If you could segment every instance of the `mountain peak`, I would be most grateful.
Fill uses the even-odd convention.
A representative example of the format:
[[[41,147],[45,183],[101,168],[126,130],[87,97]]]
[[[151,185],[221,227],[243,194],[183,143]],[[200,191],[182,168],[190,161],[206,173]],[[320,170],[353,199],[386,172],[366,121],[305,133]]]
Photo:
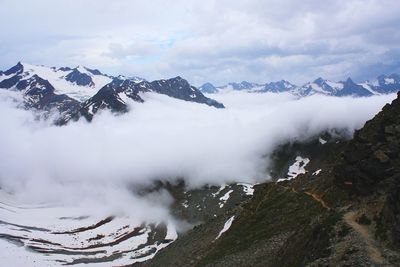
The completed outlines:
[[[218,89],[212,84],[208,82],[204,84],[199,87],[199,90],[204,93],[217,93],[218,91]]]
[[[13,74],[18,74],[22,73],[24,69],[24,64],[19,61],[16,65],[7,70],[8,71],[3,72],[3,74],[8,75],[6,76]]]
[[[324,84],[325,82],[326,84],[326,80],[321,77],[319,77],[312,82],[319,85],[320,85],[320,86]]]

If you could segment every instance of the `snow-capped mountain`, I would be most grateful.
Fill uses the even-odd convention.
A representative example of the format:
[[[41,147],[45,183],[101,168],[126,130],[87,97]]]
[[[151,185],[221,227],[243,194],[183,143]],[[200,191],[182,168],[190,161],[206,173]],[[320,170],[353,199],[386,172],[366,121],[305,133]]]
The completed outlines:
[[[371,81],[365,81],[367,82],[361,84],[362,86],[368,90],[371,90],[381,94],[390,93],[394,93],[400,90],[400,75],[396,74],[392,74],[388,76],[384,75],[382,75],[378,76],[375,80]]]
[[[297,86],[285,80],[281,80],[281,81],[267,83],[265,84],[263,92],[275,92],[273,93],[286,92],[292,90]]]
[[[277,93],[288,92],[301,97],[310,95],[319,94],[334,96],[356,96],[360,97],[381,94],[395,93],[400,90],[400,75],[396,74],[392,74],[388,76],[382,75],[372,81],[368,81],[361,83],[356,83],[350,78],[344,81],[337,82],[319,78],[311,82],[309,82],[301,86],[297,86],[285,80],[284,80],[262,84],[248,82],[232,83],[222,86],[215,86],[210,83],[206,83],[198,88],[203,92],[209,94],[237,90],[260,93],[269,92]]]
[[[262,84],[243,81],[239,83],[229,83],[226,85],[221,86],[217,86],[217,87],[210,83],[206,83],[199,87],[200,91],[211,94],[213,93],[235,91],[259,92],[274,92],[276,93],[289,91],[297,87],[286,80],[280,80],[282,81],[273,82]]]
[[[213,84],[209,83],[206,83],[204,84],[198,88],[201,92],[210,94],[215,93],[219,92],[218,91],[218,90]]]
[[[98,70],[79,66],[75,68],[64,67],[60,68],[39,66],[19,62],[18,64],[6,71],[0,73],[0,88],[9,90],[20,91],[23,95],[25,107],[48,111],[52,110],[55,108],[62,114],[61,119],[56,122],[62,124],[68,121],[72,118],[78,119],[82,116],[91,121],[94,114],[101,109],[109,109],[114,112],[126,112],[128,109],[126,102],[127,98],[132,99],[137,102],[143,102],[143,100],[138,94],[140,93],[153,92],[166,95],[170,97],[192,102],[204,104],[218,108],[224,108],[223,104],[206,97],[195,87],[179,76],[171,79],[149,82],[144,79],[137,77],[126,77],[121,75],[114,77],[103,74]]]
[[[223,104],[204,96],[198,89],[191,85],[180,76],[165,80],[157,80],[152,82],[144,81],[135,81],[128,79],[115,78],[113,81],[102,88],[92,97],[83,103],[78,111],[72,110],[71,113],[65,115],[59,123],[63,124],[72,119],[77,119],[83,116],[90,122],[94,114],[103,109],[107,109],[117,113],[123,113],[128,111],[128,107],[127,103],[128,99],[141,103],[145,102],[139,94],[142,93],[152,92],[187,101],[206,104],[218,108],[224,108]]]
[[[374,94],[374,92],[365,88],[361,85],[355,83],[349,78],[345,81],[335,82],[319,78],[311,82],[306,84],[299,88],[295,88],[292,92],[297,95],[304,96],[316,94],[320,94],[336,96],[369,96]]]
[[[24,90],[22,86],[23,82],[24,81],[29,79],[36,75],[41,78],[48,81],[55,89],[55,94],[64,94],[78,101],[84,101],[92,96],[101,88],[112,81],[112,77],[103,74],[99,71],[80,66],[74,68],[64,67],[60,68],[39,66],[19,62],[19,63],[7,71],[0,74],[0,88],[10,89],[20,83],[18,90]]]
[[[80,102],[64,94],[56,93],[56,90],[53,85],[49,83],[49,81],[39,77],[37,74],[26,71],[23,64],[19,63],[17,65],[4,72],[0,73],[0,88],[6,89],[10,89],[22,92],[24,100],[24,106],[27,108],[33,108],[41,110],[49,110],[56,109],[61,113],[70,110],[75,109],[79,106]]]

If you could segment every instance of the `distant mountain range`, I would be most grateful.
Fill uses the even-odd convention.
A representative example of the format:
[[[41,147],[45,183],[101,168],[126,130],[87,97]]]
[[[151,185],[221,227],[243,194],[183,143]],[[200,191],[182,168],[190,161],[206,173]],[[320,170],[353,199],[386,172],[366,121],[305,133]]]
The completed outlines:
[[[345,81],[336,82],[320,78],[300,86],[295,85],[285,80],[263,84],[253,83],[245,81],[238,83],[230,83],[226,85],[216,87],[210,83],[206,83],[198,88],[204,93],[211,94],[220,92],[224,92],[236,90],[261,93],[264,92],[271,92],[275,93],[284,92],[288,92],[298,96],[307,96],[316,94],[320,94],[334,96],[356,96],[358,97],[382,94],[394,93],[400,90],[400,75],[396,74],[392,74],[388,76],[381,75],[372,81],[366,81],[362,83],[355,83],[350,77]]]
[[[107,109],[115,113],[123,113],[129,111],[128,99],[141,103],[145,101],[141,95],[149,92],[166,95],[173,98],[196,103],[203,104],[217,108],[224,108],[223,104],[202,94],[209,94],[232,91],[242,91],[259,93],[270,92],[277,93],[288,92],[300,97],[318,94],[334,96],[368,96],[380,94],[394,93],[400,90],[400,78],[399,74],[383,75],[379,76],[375,80],[357,84],[350,77],[345,81],[335,82],[320,78],[300,86],[295,85],[285,80],[261,84],[244,81],[239,83],[230,83],[226,85],[216,87],[209,82],[198,88],[194,87],[187,81],[179,76],[174,78],[158,80],[150,82],[140,77],[111,76],[103,73],[96,69],[92,69],[80,66],[74,68],[64,67],[58,68],[33,65],[20,62],[6,71],[0,71],[0,89],[4,89],[21,92],[24,100],[22,106],[26,108],[48,112],[56,110],[61,114],[56,120],[56,124],[63,125],[72,120],[77,120],[82,117],[90,121],[99,110]]]
[[[48,111],[57,110],[62,115],[57,119],[56,123],[62,125],[71,120],[76,120],[83,117],[90,121],[99,110],[108,109],[115,113],[127,112],[129,108],[127,104],[128,99],[138,102],[145,102],[139,94],[150,92],[166,95],[173,98],[208,105],[217,108],[224,108],[223,104],[204,96],[202,92],[179,76],[171,79],[149,82],[144,79],[137,77],[112,76],[104,74],[96,69],[91,69],[81,66],[74,68],[64,67],[58,68],[32,65],[20,62],[6,71],[0,71],[0,88],[16,91],[20,91],[23,95],[24,103],[22,103],[25,108],[33,108],[39,110]]]

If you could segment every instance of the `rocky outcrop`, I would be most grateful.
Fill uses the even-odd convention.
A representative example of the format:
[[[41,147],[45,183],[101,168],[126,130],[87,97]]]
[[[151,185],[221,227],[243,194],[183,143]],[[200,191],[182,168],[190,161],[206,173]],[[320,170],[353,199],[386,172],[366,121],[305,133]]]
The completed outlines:
[[[400,150],[400,93],[397,98],[391,104],[386,105],[380,113],[373,119],[367,122],[363,128],[355,133],[354,138],[343,152],[341,161],[335,168],[334,172],[338,185],[346,189],[355,197],[360,197],[376,198],[383,197],[383,207],[378,214],[374,214],[377,223],[376,227],[378,237],[387,242],[392,246],[400,248]]]

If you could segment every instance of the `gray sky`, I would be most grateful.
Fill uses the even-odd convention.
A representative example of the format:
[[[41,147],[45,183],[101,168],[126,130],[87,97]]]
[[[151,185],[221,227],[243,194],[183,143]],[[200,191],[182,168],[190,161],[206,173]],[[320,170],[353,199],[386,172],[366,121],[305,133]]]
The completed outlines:
[[[233,81],[245,80],[263,82],[286,79],[298,84],[314,79],[320,76],[338,81],[350,76],[358,80],[368,79],[382,73],[400,72],[400,0],[338,0],[334,1],[306,0],[301,1],[281,0],[250,0],[246,1],[212,0],[163,0],[136,1],[132,0],[0,0],[0,69],[6,69],[20,60],[34,64],[42,64],[52,66],[70,66],[83,65],[96,68],[110,74],[138,75],[150,79],[165,78],[180,75],[197,86],[208,80],[218,85]]]

